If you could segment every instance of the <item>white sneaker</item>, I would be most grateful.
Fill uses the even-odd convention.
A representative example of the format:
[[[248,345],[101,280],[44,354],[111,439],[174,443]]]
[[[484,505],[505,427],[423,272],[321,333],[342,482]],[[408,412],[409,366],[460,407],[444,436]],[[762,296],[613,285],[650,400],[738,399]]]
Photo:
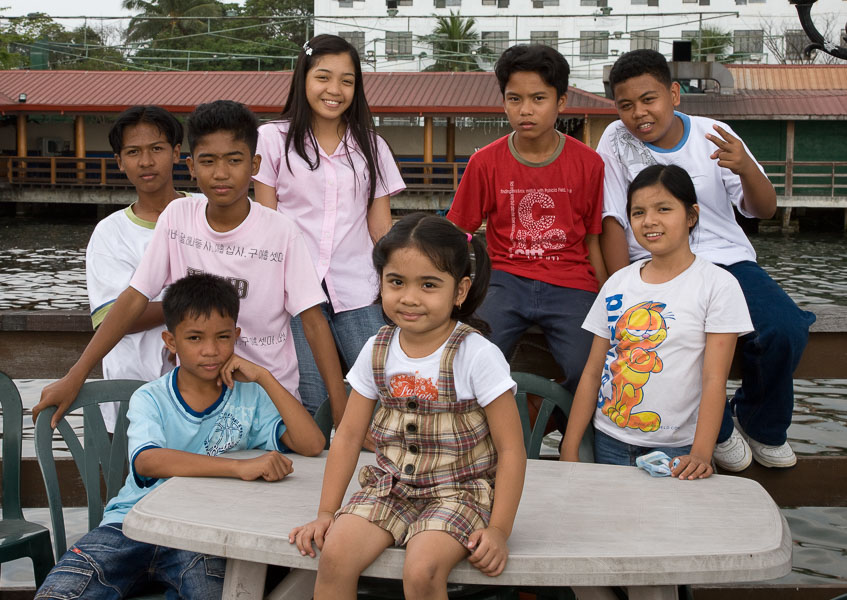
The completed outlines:
[[[777,446],[767,445],[759,442],[751,438],[743,431],[738,423],[737,419],[733,417],[735,427],[740,433],[749,445],[751,451],[754,459],[763,466],[770,468],[788,468],[796,465],[797,459],[793,450],[787,441],[781,445]]]
[[[750,466],[753,457],[750,447],[737,429],[733,429],[731,435],[726,441],[716,444],[713,454],[713,458],[718,467],[726,471],[733,472],[740,472]]]

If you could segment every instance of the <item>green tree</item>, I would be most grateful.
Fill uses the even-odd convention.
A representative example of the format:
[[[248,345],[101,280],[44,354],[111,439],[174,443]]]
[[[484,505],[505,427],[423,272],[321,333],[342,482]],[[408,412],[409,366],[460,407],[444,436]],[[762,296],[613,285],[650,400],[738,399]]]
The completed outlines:
[[[216,0],[122,0],[123,9],[141,12],[130,19],[125,38],[130,42],[151,41],[165,41],[198,33],[209,26],[210,18],[224,16],[224,5]]]
[[[480,71],[475,58],[475,54],[479,48],[479,33],[475,30],[476,22],[473,17],[463,18],[458,14],[451,11],[449,16],[438,17],[433,33],[424,39],[432,43],[435,64],[427,67],[426,71]]]
[[[733,62],[736,58],[728,53],[728,49],[732,46],[733,42],[732,34],[718,29],[710,28],[703,28],[695,33],[691,39],[692,45],[692,60],[697,61],[705,61],[709,59],[710,55],[714,55],[714,60],[718,62]]]

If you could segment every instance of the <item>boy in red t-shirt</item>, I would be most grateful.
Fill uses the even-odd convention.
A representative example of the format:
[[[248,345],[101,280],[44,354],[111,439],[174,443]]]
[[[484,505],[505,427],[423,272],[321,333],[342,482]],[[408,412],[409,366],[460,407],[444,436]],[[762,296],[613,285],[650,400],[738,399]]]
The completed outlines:
[[[556,130],[557,118],[566,105],[569,65],[562,55],[551,47],[540,45],[515,45],[504,52],[494,68],[504,99],[504,109],[514,131],[476,152],[469,161],[447,218],[466,231],[473,232],[487,219],[486,237],[492,264],[492,277],[487,297],[479,313],[492,327],[491,339],[508,358],[520,337],[532,323],[541,326],[554,358],[565,373],[564,388],[574,392],[591,346],[591,335],[580,327],[606,275],[597,235],[601,232],[604,165],[598,154],[579,141]]]

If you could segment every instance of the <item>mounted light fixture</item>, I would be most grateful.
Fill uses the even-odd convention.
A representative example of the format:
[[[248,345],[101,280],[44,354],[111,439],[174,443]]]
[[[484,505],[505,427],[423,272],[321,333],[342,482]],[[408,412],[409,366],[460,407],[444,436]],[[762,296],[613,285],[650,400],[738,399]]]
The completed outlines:
[[[25,103],[27,100],[27,94],[25,93],[20,93],[18,97],[19,104],[20,103]]]

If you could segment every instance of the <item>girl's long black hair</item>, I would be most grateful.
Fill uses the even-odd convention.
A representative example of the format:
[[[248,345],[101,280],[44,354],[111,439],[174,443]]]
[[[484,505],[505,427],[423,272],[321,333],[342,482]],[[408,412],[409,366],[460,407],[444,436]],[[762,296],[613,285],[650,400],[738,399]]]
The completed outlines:
[[[405,216],[396,223],[386,235],[377,242],[372,253],[374,265],[381,283],[384,268],[394,251],[405,248],[415,248],[429,258],[438,269],[450,274],[458,283],[463,277],[471,277],[471,286],[461,307],[454,306],[450,318],[461,321],[475,328],[487,336],[490,332],[490,325],[474,314],[485,298],[490,280],[491,266],[485,246],[481,240],[463,232],[445,218],[420,212]],[[375,302],[381,304],[382,297],[380,293]]]
[[[370,185],[368,196],[368,209],[375,196],[377,177],[382,177],[381,170],[377,160],[377,135],[373,126],[373,119],[367,103],[364,90],[360,59],[356,48],[341,37],[327,34],[321,34],[310,39],[299,54],[291,80],[288,97],[280,119],[289,120],[289,129],[285,140],[286,162],[289,172],[292,172],[288,156],[292,143],[297,154],[314,170],[318,168],[320,161],[317,141],[312,130],[312,112],[305,94],[307,73],[321,56],[348,53],[354,66],[355,79],[354,92],[352,102],[342,116],[349,133],[355,141],[367,165]],[[307,135],[314,151],[314,157],[310,156],[306,146]],[[351,168],[353,164],[349,147],[345,143],[345,151]]]

